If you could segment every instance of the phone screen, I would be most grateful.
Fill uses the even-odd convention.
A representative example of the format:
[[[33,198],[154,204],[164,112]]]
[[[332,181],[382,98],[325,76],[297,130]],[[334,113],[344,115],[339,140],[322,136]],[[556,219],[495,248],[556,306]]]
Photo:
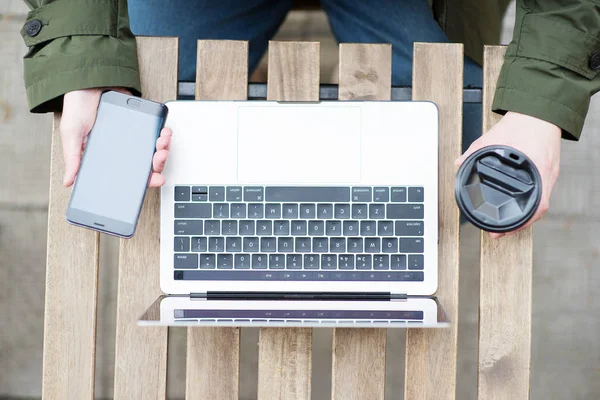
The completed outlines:
[[[71,214],[86,215],[85,221],[71,221],[123,236],[134,232],[120,232],[120,230],[131,230],[135,227],[148,182],[156,142],[164,118],[129,107],[108,102],[101,102],[95,124],[89,136],[82,162],[71,197],[69,210]]]

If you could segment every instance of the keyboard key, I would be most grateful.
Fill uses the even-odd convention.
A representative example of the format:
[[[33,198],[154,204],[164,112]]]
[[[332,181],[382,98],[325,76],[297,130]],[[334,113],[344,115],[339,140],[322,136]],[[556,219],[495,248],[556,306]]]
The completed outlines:
[[[298,236],[302,236],[307,234],[307,222],[305,221],[292,221],[291,228],[291,235]]]
[[[346,219],[350,218],[351,212],[351,208],[350,204],[336,204],[334,207],[334,217],[337,219]]]
[[[378,224],[378,236],[393,236],[394,232],[394,225],[393,221],[379,221]]]
[[[400,252],[405,253],[423,253],[424,249],[423,240],[422,238],[400,238]]]
[[[174,225],[174,235],[203,235],[203,221],[195,220],[175,220]]]
[[[376,187],[373,192],[373,201],[376,202],[389,202],[390,199],[389,194],[389,188],[385,187]]]
[[[213,212],[214,218],[229,218],[229,204],[227,203],[214,203],[213,206]],[[201,205],[205,205],[203,204],[198,204]]]
[[[318,204],[317,207],[317,218],[322,219],[331,219],[333,216],[333,205],[331,204]]]
[[[211,218],[211,205],[207,203],[175,203],[175,218]]]
[[[424,215],[424,204],[387,204],[387,219],[423,219]]]
[[[378,238],[365,238],[365,252],[370,253],[379,253],[380,251],[380,239]]]
[[[326,221],[326,232],[327,236],[341,236],[342,234],[342,222],[340,221]]]
[[[347,187],[285,187],[282,186],[278,187],[266,187],[266,201],[279,202],[346,202],[350,201],[350,189]]]
[[[222,221],[222,234],[225,235],[237,235],[237,221],[225,220],[226,221]]]
[[[231,218],[246,218],[246,204],[242,203],[233,203],[235,204],[231,204]]]
[[[191,240],[191,251],[194,252],[206,252],[207,250],[207,238],[205,237],[192,237]]]
[[[324,236],[325,234],[324,221],[309,221],[308,228],[309,232],[307,233],[312,236]]]
[[[372,269],[372,256],[370,255],[357,255],[356,258],[356,269],[363,270],[368,270]]]
[[[175,201],[190,201],[190,187],[188,186],[175,186],[174,190],[175,196]]]
[[[286,256],[286,265],[287,269],[302,269],[302,255],[292,254]]]
[[[269,236],[272,235],[272,221],[266,221],[262,220],[256,222],[256,234],[264,236],[265,235]]]
[[[362,253],[363,251],[363,239],[361,238],[348,238],[348,252],[353,253]]]
[[[217,201],[225,201],[225,188],[222,186],[211,186],[209,189],[209,200],[214,202]]]
[[[192,190],[191,193],[194,194],[198,194],[207,195],[208,193],[208,187],[206,186],[192,186]]]
[[[367,219],[368,215],[367,204],[353,204],[352,207],[352,218],[355,219]]]
[[[261,239],[261,252],[275,252],[276,250],[276,238],[272,237],[264,237],[262,238]]]
[[[232,269],[233,267],[233,255],[229,254],[221,254],[217,255],[217,268],[220,269]]]
[[[370,187],[353,187],[352,190],[352,201],[355,202],[371,202],[372,200],[372,191]]]
[[[316,218],[316,206],[313,204],[300,204],[300,218],[305,219],[312,219]]]
[[[423,202],[424,200],[424,189],[421,187],[409,187],[408,190],[408,201],[411,202]]]
[[[283,235],[288,236],[290,233],[290,222],[288,221],[278,220],[280,221],[274,221],[274,235],[283,236]]]
[[[214,269],[216,266],[216,256],[213,254],[204,254],[200,255],[200,268],[203,269]]]
[[[296,204],[283,204],[283,211],[282,209],[283,218],[289,219],[293,219],[298,218],[298,205]]]
[[[208,243],[209,251],[212,252],[223,252],[224,250],[224,238],[222,237],[211,237],[208,239]]]
[[[220,221],[216,220],[208,220],[206,221],[205,222],[205,234],[208,235],[220,235],[221,233],[221,228]]]
[[[396,238],[386,238],[382,239],[382,252],[385,253],[397,253],[398,251],[398,239]]]
[[[318,253],[326,253],[329,251],[328,246],[328,239],[326,238],[313,238],[313,252]]]
[[[256,187],[245,187],[244,190],[244,201],[249,202],[263,201],[264,199],[264,192],[263,187],[259,187],[255,186]]]
[[[408,258],[408,269],[411,270],[423,270],[424,268],[424,256],[422,255],[409,255]]]
[[[266,269],[268,264],[268,259],[267,255],[263,254],[256,254],[252,255],[252,269]]]
[[[179,254],[175,253],[174,256],[174,269],[194,269],[198,268],[198,254]]]
[[[389,256],[387,255],[377,255],[373,256],[373,265],[375,270],[388,270],[390,267]]]
[[[190,251],[190,241],[189,237],[175,237],[174,240],[174,251],[177,252],[186,252]]]
[[[407,196],[406,192],[406,188],[402,187],[392,187],[391,190],[391,201],[394,202],[406,202]]]
[[[259,250],[259,238],[255,237],[247,237],[243,238],[243,251],[246,252],[258,252]]]
[[[337,269],[337,256],[335,255],[322,255],[321,258],[321,268],[324,269]]]
[[[251,256],[248,254],[236,254],[234,258],[234,268],[237,269],[250,269],[251,260]]]
[[[255,234],[255,222],[253,221],[243,220],[245,221],[239,221],[239,235],[246,235],[246,236]]]
[[[264,214],[264,208],[263,204],[248,204],[248,218],[257,219],[263,218]]]
[[[273,219],[277,219],[281,218],[281,205],[279,204],[266,204],[265,209],[265,218]]]
[[[307,252],[311,252],[311,239],[309,238],[297,238],[295,239],[296,243],[295,244],[296,252],[307,253]]]
[[[206,202],[208,199],[208,195],[206,194],[192,194],[192,201],[197,202]]]
[[[424,225],[423,221],[395,221],[395,232],[396,236],[423,236],[424,229]]]
[[[284,238],[279,238],[278,241],[278,251],[282,253],[290,253],[294,251],[294,238],[288,237]]]
[[[354,256],[352,255],[339,255],[339,269],[354,269]]]
[[[228,186],[226,190],[226,200],[229,202],[238,202],[242,201],[243,194],[241,186]]]
[[[317,255],[304,255],[304,269],[319,269],[320,265],[319,260],[319,256]]]
[[[274,254],[276,255],[269,255],[269,269],[284,269],[285,267],[285,257],[284,255],[280,255]]]
[[[226,238],[226,251],[229,252],[241,252],[242,250],[242,238],[238,237],[230,237]]]
[[[383,204],[370,204],[369,207],[369,217],[372,219],[384,219],[385,217],[385,205]]]
[[[345,253],[346,251],[346,239],[344,238],[331,238],[330,241],[330,251],[334,253]]]
[[[343,235],[346,236],[358,236],[359,234],[359,225],[358,221],[344,221],[343,224]]]
[[[376,222],[374,221],[361,221],[360,226],[360,234],[363,236],[375,236],[376,234]]]
[[[394,270],[405,270],[406,268],[406,255],[392,255],[391,258],[391,269]]]

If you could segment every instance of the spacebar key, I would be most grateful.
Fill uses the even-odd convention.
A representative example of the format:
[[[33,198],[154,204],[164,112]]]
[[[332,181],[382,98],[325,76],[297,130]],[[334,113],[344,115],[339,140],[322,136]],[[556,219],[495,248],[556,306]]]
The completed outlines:
[[[350,202],[350,187],[290,187],[278,186],[276,187],[266,187],[266,201],[271,202]]]

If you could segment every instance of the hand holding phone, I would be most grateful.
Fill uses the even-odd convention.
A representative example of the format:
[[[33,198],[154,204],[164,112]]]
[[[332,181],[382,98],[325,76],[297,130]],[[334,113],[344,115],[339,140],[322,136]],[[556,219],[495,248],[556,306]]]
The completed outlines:
[[[102,94],[94,124],[87,140],[81,140],[86,146],[72,193],[66,217],[70,223],[125,238],[133,236],[147,187],[149,183],[159,186],[165,182],[160,173],[164,167],[170,141],[170,131],[166,130],[160,138],[159,137],[168,110],[164,105],[121,93],[113,91]],[[65,150],[66,173],[64,184],[68,185],[69,173],[78,166],[77,153],[71,155]],[[69,146],[68,138],[63,137],[63,148]],[[76,143],[77,139],[74,134],[70,139]]]

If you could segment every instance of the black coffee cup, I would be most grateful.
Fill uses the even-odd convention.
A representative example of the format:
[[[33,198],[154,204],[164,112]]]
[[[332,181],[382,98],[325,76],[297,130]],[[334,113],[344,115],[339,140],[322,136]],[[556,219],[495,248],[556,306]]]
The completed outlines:
[[[493,145],[482,148],[470,155],[463,163],[458,171],[455,182],[455,195],[458,206],[467,220],[481,229],[490,232],[506,232],[514,230],[526,224],[535,213],[540,203],[542,188],[541,178],[535,165],[529,158],[519,151],[509,146]]]

